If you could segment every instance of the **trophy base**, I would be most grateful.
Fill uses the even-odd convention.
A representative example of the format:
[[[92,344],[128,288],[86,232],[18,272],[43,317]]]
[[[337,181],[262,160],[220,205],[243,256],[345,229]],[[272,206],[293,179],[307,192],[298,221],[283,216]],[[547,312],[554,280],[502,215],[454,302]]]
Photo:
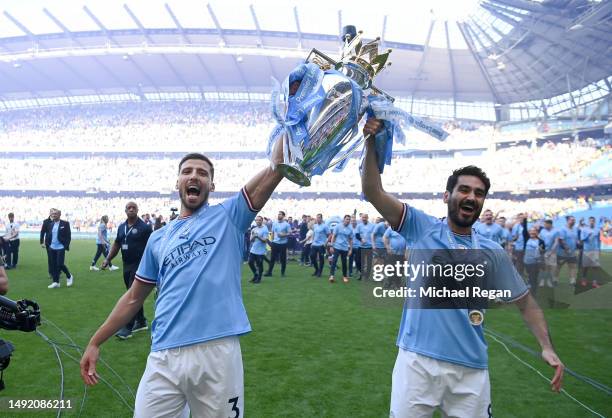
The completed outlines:
[[[293,182],[301,186],[311,186],[311,180],[303,173],[297,168],[291,165],[283,163],[278,163],[277,168],[284,177]]]

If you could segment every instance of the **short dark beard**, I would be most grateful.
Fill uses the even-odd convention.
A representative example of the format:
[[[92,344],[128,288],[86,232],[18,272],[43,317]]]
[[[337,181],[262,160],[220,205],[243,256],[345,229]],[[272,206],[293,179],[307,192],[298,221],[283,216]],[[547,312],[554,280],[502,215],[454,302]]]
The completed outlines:
[[[453,201],[450,197],[447,204],[448,212],[448,216],[451,221],[456,225],[460,227],[470,227],[479,219],[482,208],[476,212],[474,214],[471,221],[464,221],[460,218],[458,214],[459,210],[459,206],[458,204],[453,207]]]

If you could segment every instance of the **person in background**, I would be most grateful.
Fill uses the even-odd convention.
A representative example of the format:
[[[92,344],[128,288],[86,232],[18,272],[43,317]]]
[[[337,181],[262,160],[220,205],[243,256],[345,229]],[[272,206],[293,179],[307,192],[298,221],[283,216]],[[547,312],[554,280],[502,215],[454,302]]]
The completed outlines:
[[[263,218],[260,216],[256,216],[255,220],[256,226],[251,229],[250,234],[250,240],[251,244],[248,263],[250,268],[253,273],[252,283],[260,283],[263,273],[263,259],[266,253],[266,246],[268,242],[268,238],[269,232],[266,226],[263,225]]]
[[[60,219],[61,215],[61,211],[57,209],[52,209],[50,217],[52,221],[47,224],[47,228],[45,232],[45,240],[44,247],[48,249],[51,266],[51,274],[53,282],[47,288],[60,288],[59,276],[63,270],[67,277],[66,286],[70,288],[73,284],[74,278],[70,273],[65,263],[65,253],[69,250],[71,239],[71,235],[70,224],[66,221]]]
[[[373,258],[372,247],[372,233],[375,225],[369,222],[369,218],[367,213],[363,213],[361,216],[361,222],[357,226],[357,234],[361,240],[360,244],[361,252],[360,258],[361,264],[361,271],[359,280],[370,280],[372,273],[372,262]]]
[[[312,276],[317,277],[321,277],[324,265],[326,246],[329,240],[331,232],[329,226],[323,221],[323,217],[321,213],[316,215],[316,221],[313,226],[313,241],[311,247],[311,262],[315,270]]]
[[[334,284],[335,280],[334,276],[338,258],[340,257],[342,265],[343,283],[349,283],[347,264],[347,257],[352,253],[353,233],[350,223],[351,218],[350,215],[345,215],[342,223],[337,224],[333,229],[330,244],[330,251],[332,254],[332,259],[330,269],[330,275],[329,282]]]
[[[97,249],[90,266],[90,271],[97,271],[100,269],[95,265],[102,254],[106,258],[109,252],[110,244],[107,225],[108,221],[108,215],[102,216],[98,225],[97,231],[96,242]],[[109,270],[113,271],[118,270],[118,267],[111,264],[109,264]]]
[[[123,223],[119,225],[116,238],[108,254],[102,264],[103,269],[111,265],[112,259],[121,251],[123,263],[123,276],[125,288],[129,290],[134,282],[137,269],[144,253],[145,248],[149,238],[153,231],[143,220],[138,217],[138,207],[135,202],[129,201],[125,207],[125,211],[127,218]],[[116,333],[116,337],[122,340],[130,338],[134,332],[145,330],[148,328],[147,322],[142,306],[124,327],[123,327]]]
[[[302,219],[298,227],[299,231],[298,238],[298,246],[301,247],[301,251],[300,260],[299,264],[302,265],[309,264],[308,259],[309,261],[308,255],[305,251],[304,242],[306,235],[308,231],[308,223],[306,215],[302,215]]]
[[[544,243],[545,248],[544,259],[544,275],[540,277],[539,287],[543,287],[545,284],[549,287],[554,287],[553,275],[557,265],[557,250],[559,234],[559,231],[553,227],[553,223],[552,219],[545,219],[544,226],[539,233],[539,237]]]
[[[573,286],[576,282],[577,266],[577,253],[579,242],[579,229],[575,226],[576,220],[574,216],[566,216],[566,226],[559,230],[559,244],[557,248],[557,265],[554,272],[553,279],[553,284],[557,285],[559,280],[559,276],[561,269],[564,264],[568,265],[569,284]]]
[[[8,214],[9,223],[6,226],[6,233],[5,238],[6,252],[5,250],[6,258],[6,264],[5,269],[12,269],[16,268],[18,260],[20,242],[19,233],[19,224],[14,221],[14,215],[12,212]]]
[[[371,239],[373,250],[373,267],[375,266],[384,264],[386,256],[386,249],[385,244],[383,238],[385,232],[388,226],[385,221],[382,217],[377,217],[376,222],[372,231],[372,235]]]
[[[277,260],[280,261],[281,267],[281,277],[285,276],[287,260],[287,249],[288,237],[291,232],[291,227],[285,219],[285,212],[280,210],[277,216],[277,221],[272,224],[273,239],[270,243],[271,253],[270,261],[267,273],[263,276],[269,277],[272,276],[274,266]]]
[[[584,287],[588,285],[587,275],[589,271],[600,267],[600,252],[601,242],[600,240],[601,228],[597,226],[595,218],[592,215],[588,220],[588,225],[581,229],[581,238],[583,249],[582,264],[580,285]],[[594,289],[600,287],[600,285],[596,278],[592,278],[591,285]]]
[[[351,218],[351,227],[353,231],[353,250],[349,257],[349,276],[353,277],[353,268],[355,268],[355,272],[360,275],[361,273],[361,254],[360,249],[361,239],[357,231],[357,220],[355,214]]]
[[[407,242],[403,236],[389,226],[388,226],[383,236],[383,240],[385,245],[387,255],[385,260],[385,264],[390,265],[396,265],[396,263],[403,263],[406,259]],[[383,284],[383,288],[392,288],[399,289],[402,285],[402,277],[398,275],[394,268],[394,273],[390,276],[385,276],[385,281]]]
[[[537,295],[538,283],[538,277],[542,260],[542,256],[545,251],[545,244],[538,236],[538,232],[537,228],[533,227],[529,229],[529,238],[526,242],[524,252],[524,266],[527,272],[531,293],[535,296]]]

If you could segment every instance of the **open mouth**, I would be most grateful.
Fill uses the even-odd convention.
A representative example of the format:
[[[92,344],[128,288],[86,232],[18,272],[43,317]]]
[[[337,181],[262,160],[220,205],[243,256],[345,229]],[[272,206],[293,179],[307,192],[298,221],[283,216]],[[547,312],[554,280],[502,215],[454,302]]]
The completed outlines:
[[[195,185],[189,185],[187,189],[187,196],[190,197],[197,197],[200,195],[200,191],[201,192],[199,187]]]
[[[476,207],[475,209],[475,204],[471,202],[465,202],[460,205],[460,207],[461,211],[467,215],[470,215],[474,214]]]

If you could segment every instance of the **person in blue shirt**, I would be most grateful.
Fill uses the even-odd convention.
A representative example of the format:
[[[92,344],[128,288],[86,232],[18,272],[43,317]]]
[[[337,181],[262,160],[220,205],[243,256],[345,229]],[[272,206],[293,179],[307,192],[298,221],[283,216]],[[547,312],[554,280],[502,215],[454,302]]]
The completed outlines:
[[[357,231],[357,218],[353,215],[351,218],[351,226],[353,233],[353,250],[349,257],[349,276],[353,277],[353,268],[355,268],[355,271],[360,274],[361,270],[361,262],[360,243],[361,241]]]
[[[375,225],[369,222],[369,217],[367,213],[363,213],[361,216],[361,222],[358,223],[356,233],[360,239],[360,243],[359,243],[361,251],[360,259],[361,263],[361,271],[359,280],[370,280],[372,277],[372,264],[373,260],[372,239],[372,233]]]
[[[273,164],[256,174],[238,194],[216,205],[209,205],[209,194],[215,190],[213,165],[208,157],[197,153],[188,154],[180,160],[176,186],[181,201],[180,216],[150,236],[132,286],[119,300],[109,316],[89,341],[80,363],[81,376],[86,385],[93,385],[99,382],[96,366],[100,351],[100,345],[131,319],[154,288],[158,289],[151,335],[152,344],[146,368],[137,390],[134,417],[177,416],[188,406],[193,416],[228,417],[242,416],[244,408],[243,368],[239,337],[251,331],[241,294],[241,252],[243,235],[284,176],[274,168],[282,159],[282,141],[279,141],[272,154]]]
[[[559,230],[559,242],[557,248],[557,265],[554,272],[553,279],[553,285],[558,283],[561,269],[564,264],[568,265],[569,284],[573,286],[576,282],[577,266],[578,259],[579,231],[575,224],[576,224],[576,220],[574,216],[566,216],[566,226]]]
[[[311,263],[315,270],[312,276],[317,277],[321,277],[324,265],[326,246],[329,240],[331,232],[329,226],[323,221],[323,217],[320,213],[316,215],[316,220],[313,226],[313,239],[310,252],[311,254]]]
[[[446,416],[491,417],[487,351],[482,324],[482,312],[465,309],[433,309],[420,307],[418,298],[406,297],[397,343],[399,351],[392,377],[391,408],[390,415],[397,418],[431,416],[438,407]],[[383,189],[375,145],[375,136],[382,127],[382,121],[370,117],[363,130],[366,144],[362,175],[362,189],[365,197],[398,232],[411,242],[410,263],[418,261],[416,249],[437,250],[446,255],[449,250],[455,250],[455,257],[461,257],[466,248],[489,249],[491,261],[489,278],[494,289],[507,289],[511,295],[501,299],[516,303],[525,321],[542,347],[542,359],[556,370],[551,384],[553,390],[560,391],[564,367],[554,350],[543,314],[525,284],[512,265],[507,255],[498,244],[474,233],[472,226],[478,218],[490,186],[490,181],[478,167],[470,166],[455,170],[448,179],[443,199],[448,209],[447,218],[442,221],[405,204]],[[414,284],[424,284],[422,275],[418,274],[407,282]]]
[[[383,238],[385,232],[387,228],[385,221],[382,217],[377,217],[376,222],[372,231],[371,241],[373,247],[372,251],[373,261],[373,267],[379,265],[385,264],[386,250]]]
[[[390,265],[396,265],[396,263],[403,263],[405,260],[406,251],[407,247],[407,243],[403,236],[388,226],[383,236],[383,240],[386,248],[386,255],[385,264]],[[402,284],[401,277],[394,272],[392,275],[385,275],[384,288],[400,288]]]
[[[263,225],[263,219],[260,215],[255,218],[256,225],[250,230],[250,241],[251,243],[248,263],[250,268],[254,275],[251,282],[256,284],[261,282],[263,270],[263,258],[266,253],[266,246],[268,242],[269,231],[267,227]]]
[[[484,211],[483,217],[483,221],[474,226],[474,230],[482,236],[493,241],[498,243],[503,248],[503,244],[505,236],[504,229],[498,224],[494,222],[494,216],[491,210],[488,209]]]
[[[559,230],[553,227],[553,223],[552,219],[545,219],[544,224],[539,233],[539,238],[544,242],[545,248],[543,269],[543,273],[540,277],[539,287],[545,286],[552,287],[555,285],[554,280],[554,274],[557,267],[557,248],[559,244]]]
[[[513,253],[513,262],[518,272],[522,275],[524,271],[524,249],[526,240],[525,237],[528,236],[527,225],[527,216],[520,212],[516,217],[515,223],[511,230],[511,244],[513,248],[512,255]]]
[[[277,216],[277,221],[273,222],[271,230],[273,235],[272,241],[270,241],[271,253],[269,265],[267,273],[263,276],[268,277],[272,276],[274,266],[277,260],[279,260],[281,265],[281,277],[285,277],[286,266],[287,262],[287,251],[288,239],[292,229],[290,224],[285,219],[285,212],[280,210]]]
[[[98,271],[100,269],[95,265],[102,254],[106,258],[108,255],[110,247],[110,243],[108,235],[108,230],[107,226],[108,222],[108,215],[102,216],[98,225],[96,239],[97,250],[93,258],[90,266],[90,270]],[[109,270],[115,271],[119,268],[109,263]]]
[[[332,254],[332,259],[330,269],[329,283],[335,283],[335,274],[338,258],[340,257],[342,265],[343,282],[348,284],[349,280],[348,276],[347,257],[352,253],[353,237],[353,230],[350,224],[351,219],[350,215],[345,215],[342,223],[337,224],[333,229],[330,244],[331,244],[330,251]]]
[[[503,248],[508,249],[508,241],[510,234],[509,230],[506,227],[506,218],[502,216],[500,216],[496,218],[495,222],[501,227],[502,231],[502,236],[500,244]]]
[[[582,244],[582,264],[580,285],[586,287],[589,282],[587,279],[589,270],[593,270],[600,267],[600,254],[601,242],[600,240],[601,228],[597,226],[595,217],[590,216],[588,225],[582,228],[580,237]],[[601,287],[595,276],[590,280],[592,288],[596,288]]]
[[[537,228],[533,227],[529,229],[529,238],[526,242],[524,252],[524,265],[527,272],[531,292],[534,296],[537,294],[539,270],[542,263],[542,256],[545,250],[545,245],[543,241],[539,239]]]

